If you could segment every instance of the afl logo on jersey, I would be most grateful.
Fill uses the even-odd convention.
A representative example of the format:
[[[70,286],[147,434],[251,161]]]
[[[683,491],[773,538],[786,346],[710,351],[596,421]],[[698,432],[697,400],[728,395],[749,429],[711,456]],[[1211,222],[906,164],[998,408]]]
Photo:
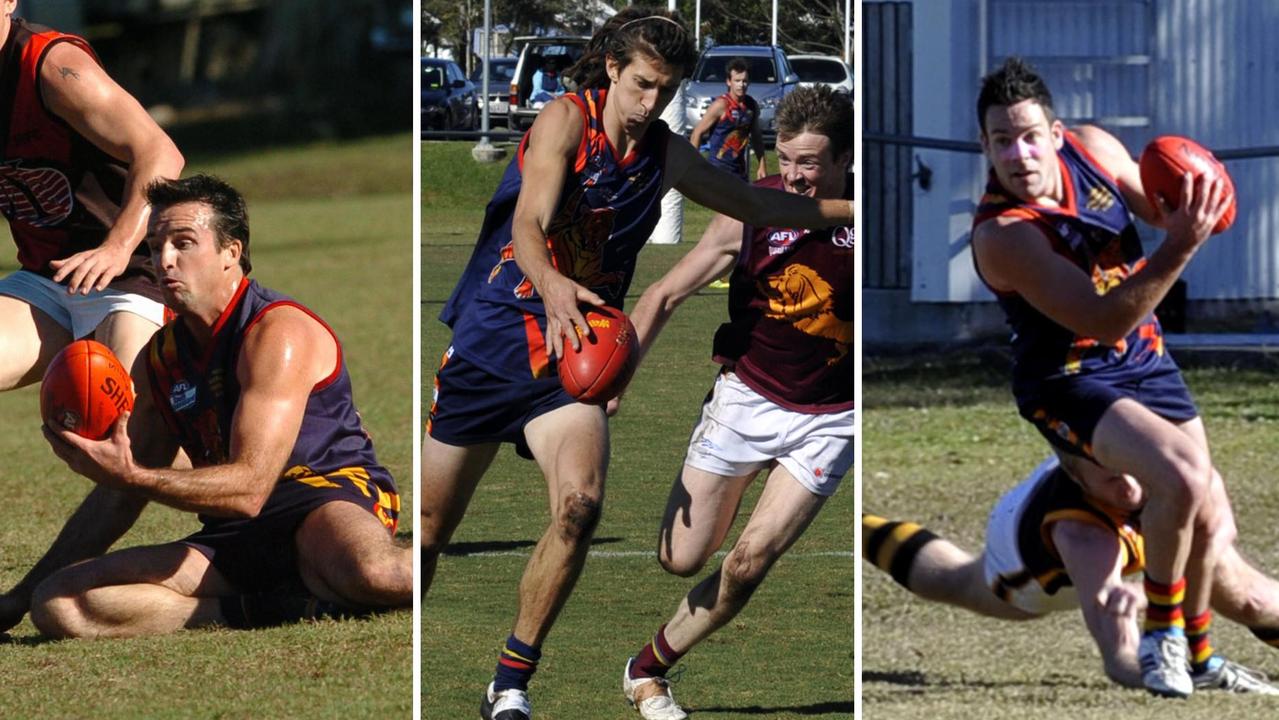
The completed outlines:
[[[21,222],[37,227],[48,227],[60,225],[70,216],[73,206],[73,192],[68,177],[58,169],[45,167],[33,168],[19,167],[16,162],[0,165],[0,212],[11,221]]]
[[[174,411],[180,412],[188,409],[194,406],[196,402],[197,391],[196,388],[184,380],[180,380],[172,386],[170,393],[170,404]]]
[[[805,231],[790,229],[784,230],[775,230],[769,235],[767,239],[770,255],[778,255],[784,253],[792,247]]]

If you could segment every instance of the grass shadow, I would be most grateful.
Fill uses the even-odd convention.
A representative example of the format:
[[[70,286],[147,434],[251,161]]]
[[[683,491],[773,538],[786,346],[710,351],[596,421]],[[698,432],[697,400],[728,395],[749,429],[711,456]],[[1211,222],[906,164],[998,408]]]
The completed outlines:
[[[770,707],[755,706],[733,707],[712,707],[698,708],[689,715],[699,715],[724,714],[729,716],[748,715],[774,715],[781,714],[805,716],[835,715],[846,716],[854,711],[854,702],[850,700],[820,702],[802,706]]]

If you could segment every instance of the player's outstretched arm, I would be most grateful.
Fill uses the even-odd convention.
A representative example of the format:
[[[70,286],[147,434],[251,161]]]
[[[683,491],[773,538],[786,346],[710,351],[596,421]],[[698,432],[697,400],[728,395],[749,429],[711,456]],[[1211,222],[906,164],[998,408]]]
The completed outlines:
[[[973,252],[984,279],[997,291],[1015,292],[1054,321],[1080,335],[1112,345],[1130,333],[1142,319],[1155,309],[1229,206],[1230,197],[1223,192],[1220,179],[1209,182],[1193,181],[1188,174],[1183,183],[1181,206],[1168,214],[1168,238],[1151,254],[1144,268],[1114,287],[1098,288],[1083,270],[1053,250],[1047,237],[1031,221],[1001,216],[977,226],[972,235]]]
[[[585,336],[591,330],[578,306],[583,303],[605,305],[602,298],[558,272],[551,262],[546,234],[551,222],[570,168],[574,164],[583,133],[580,111],[569,98],[561,98],[547,104],[531,127],[522,172],[524,178],[512,220],[513,249],[516,263],[538,292],[545,306],[548,338],[554,357],[561,358],[565,334],[576,350],[581,347],[575,327]]]
[[[706,135],[722,116],[727,104],[720,97],[711,103],[706,112],[690,133],[690,144],[695,150],[699,148],[704,140]]]
[[[630,316],[636,330],[642,358],[678,306],[694,293],[725,274],[737,259],[742,244],[743,224],[739,221],[724,215],[716,215],[694,248],[686,254],[660,279],[645,290]]]
[[[224,464],[186,470],[145,468],[133,461],[128,434],[119,424],[109,439],[95,442],[61,431],[56,434],[45,430],[54,451],[76,471],[103,485],[131,490],[147,498],[178,509],[220,517],[253,517],[258,513],[272,491],[297,440],[308,398],[315,385],[329,377],[338,365],[337,343],[327,329],[300,309],[286,306],[269,310],[245,337],[236,371],[242,391],[231,422],[229,460]]]
[[[666,168],[668,185],[677,189],[694,202],[754,226],[818,228],[853,224],[853,201],[844,199],[818,199],[768,188],[753,186],[728,172],[717,169],[698,154],[692,146],[678,142],[668,143]]]
[[[40,86],[42,98],[47,108],[108,155],[129,164],[121,212],[101,246],[50,264],[56,271],[54,281],[67,283],[69,292],[86,292],[102,289],[125,269],[130,255],[144,236],[149,212],[143,193],[146,185],[158,178],[178,178],[184,165],[184,159],[172,141],[135,99],[112,80],[92,57],[70,41],[53,45],[40,68]]]
[[[1140,633],[1138,615],[1144,603],[1144,595],[1140,590],[1125,584],[1121,578],[1122,562],[1120,543],[1114,532],[1098,526],[1065,519],[1054,524],[1051,531],[1054,544],[1077,591],[1085,623],[1101,653],[1107,675],[1115,682],[1126,687],[1143,688],[1138,656]]]

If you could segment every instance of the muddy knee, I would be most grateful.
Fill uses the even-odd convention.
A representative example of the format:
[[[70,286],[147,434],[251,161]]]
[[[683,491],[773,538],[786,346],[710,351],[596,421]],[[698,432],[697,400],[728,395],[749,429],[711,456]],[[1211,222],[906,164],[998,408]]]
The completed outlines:
[[[562,501],[557,520],[560,537],[567,542],[577,542],[590,540],[601,516],[601,498],[582,492],[572,492]]]
[[[749,542],[743,538],[728,554],[722,567],[724,588],[727,594],[743,600],[750,597],[758,586],[762,583],[772,564],[772,558],[752,548]]]

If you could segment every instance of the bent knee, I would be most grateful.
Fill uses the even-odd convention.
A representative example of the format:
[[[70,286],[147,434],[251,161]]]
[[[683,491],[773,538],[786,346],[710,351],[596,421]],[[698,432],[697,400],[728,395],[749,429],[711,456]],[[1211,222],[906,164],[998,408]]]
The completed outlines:
[[[775,559],[773,555],[762,548],[757,548],[744,536],[728,554],[723,565],[723,576],[729,586],[739,592],[750,594],[762,583]]]
[[[602,514],[602,504],[600,496],[578,491],[568,494],[562,501],[556,520],[560,536],[567,542],[577,542],[589,540],[592,536]]]
[[[41,634],[54,639],[63,639],[88,636],[88,625],[77,598],[71,595],[60,593],[55,576],[37,587],[33,595],[30,611],[30,619]]]
[[[349,600],[362,604],[385,606],[398,606],[412,604],[412,554],[410,549],[399,549],[395,552],[363,559],[347,570],[344,581],[337,583],[339,592]]]
[[[666,572],[681,577],[691,577],[700,572],[705,565],[707,559],[706,555],[695,555],[677,552],[669,553],[664,550],[659,550],[658,557],[659,563]]]
[[[1188,511],[1201,507],[1210,495],[1214,471],[1207,453],[1197,446],[1187,443],[1171,450],[1167,459],[1167,465],[1159,484],[1159,492],[1163,493],[1167,498]]]

